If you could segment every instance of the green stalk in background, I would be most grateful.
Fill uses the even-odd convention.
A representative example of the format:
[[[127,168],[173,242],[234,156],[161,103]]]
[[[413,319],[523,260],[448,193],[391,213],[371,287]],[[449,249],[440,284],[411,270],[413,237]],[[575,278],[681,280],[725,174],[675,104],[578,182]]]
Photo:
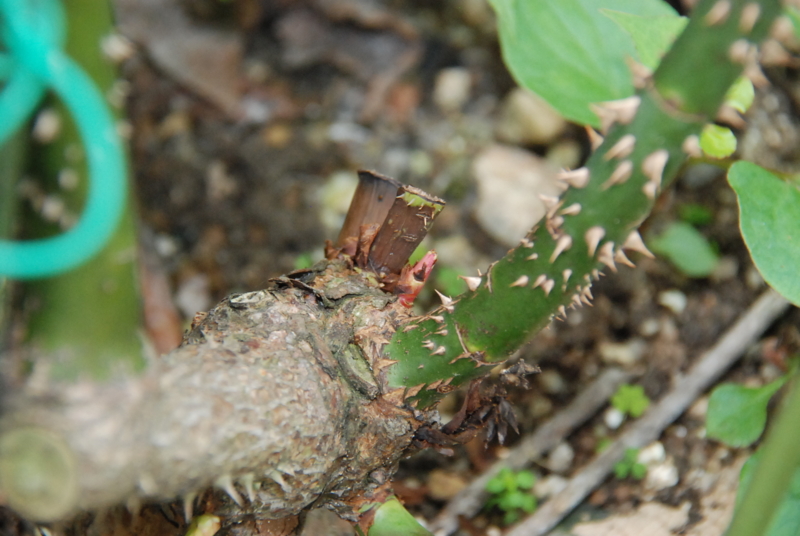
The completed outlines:
[[[13,237],[18,210],[18,197],[15,189],[24,165],[26,149],[26,145],[23,134],[19,132],[10,137],[0,148],[0,238],[9,239]],[[11,283],[8,278],[0,277],[0,352],[9,343],[7,339],[11,321]]]
[[[783,502],[784,497],[800,465],[800,446],[797,440],[797,425],[800,414],[800,382],[796,377],[790,384],[790,389],[760,451],[760,458],[755,468],[754,473],[742,499],[735,512],[727,536],[758,536],[766,533],[771,528],[771,522]],[[773,530],[770,534],[778,533]]]
[[[100,253],[82,266],[60,276],[40,280],[26,285],[26,301],[34,305],[29,324],[29,336],[33,347],[52,358],[50,373],[53,378],[70,379],[87,375],[99,379],[106,378],[114,370],[140,370],[144,364],[140,339],[141,311],[136,283],[136,249],[135,226],[129,205],[114,236]],[[103,94],[107,93],[116,78],[116,68],[102,55],[100,41],[112,32],[112,21],[109,3],[104,0],[71,0],[65,3],[68,25],[66,51],[84,68]],[[63,120],[59,136],[52,142],[37,148],[35,152],[36,173],[49,181],[48,190],[63,199],[67,211],[77,216],[82,208],[86,190],[86,169],[81,142],[75,127],[63,107],[58,104],[54,106]],[[59,190],[55,179],[66,169],[79,173],[81,179],[78,187],[71,191]],[[61,232],[56,226],[42,223],[37,215],[37,222],[30,226],[40,236]]]
[[[611,129],[583,168],[559,175],[570,188],[561,198],[542,197],[548,215],[507,256],[490,266],[486,274],[466,279],[471,290],[452,300],[445,298],[442,306],[430,314],[413,321],[394,336],[386,352],[395,363],[385,371],[396,398],[407,399],[421,407],[431,406],[453,387],[479,376],[509,355],[556,316],[566,316],[566,310],[592,300],[591,286],[602,270],[617,271],[616,264],[633,265],[626,255],[632,252],[650,255],[637,231],[661,189],[671,181],[686,158],[699,152],[697,137],[704,125],[713,119],[731,84],[741,74],[750,47],[764,39],[780,9],[778,0],[763,0],[754,19],[744,7],[753,2],[704,0],[695,8],[690,22],[651,77],[638,76],[637,85],[643,88],[635,95],[595,106],[603,130]],[[510,23],[518,25],[505,33],[504,47],[514,46],[507,41],[531,31],[532,21],[519,17]],[[504,9],[515,9],[515,3],[494,2],[503,24]]]

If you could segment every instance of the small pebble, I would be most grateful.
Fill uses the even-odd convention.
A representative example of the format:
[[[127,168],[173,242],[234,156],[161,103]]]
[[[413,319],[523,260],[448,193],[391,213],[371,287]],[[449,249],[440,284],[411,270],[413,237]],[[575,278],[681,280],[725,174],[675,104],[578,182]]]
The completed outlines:
[[[558,394],[565,393],[567,389],[567,384],[562,377],[556,370],[551,369],[547,369],[535,376],[539,385],[544,392],[550,394]]]
[[[637,457],[637,461],[645,465],[653,465],[662,462],[666,459],[666,450],[661,442],[656,441],[641,449]]]
[[[69,191],[74,190],[78,186],[80,179],[78,172],[71,168],[64,168],[59,171],[57,180],[60,188]]]
[[[567,123],[545,100],[530,91],[520,88],[515,88],[508,95],[503,103],[499,121],[497,125],[497,135],[501,140],[518,145],[549,145],[562,134],[566,127]]]
[[[520,240],[538,220],[544,216],[546,209],[539,195],[559,196],[564,188],[555,177],[557,169],[546,161],[530,152],[518,148],[500,145],[492,145],[481,151],[475,158],[472,167],[477,189],[477,199],[474,209],[476,219],[482,228],[493,238],[500,243],[510,247],[518,245]]]
[[[724,256],[719,259],[713,271],[710,275],[710,279],[715,282],[721,282],[728,281],[735,278],[738,274],[739,266],[738,260],[734,257],[730,256]]]
[[[468,69],[461,67],[452,67],[443,69],[437,74],[433,91],[433,100],[440,109],[445,112],[455,111],[463,107],[469,99],[472,82],[472,78]]]
[[[563,473],[568,471],[572,466],[574,460],[575,454],[574,450],[570,444],[566,442],[562,442],[553,449],[547,459],[546,466],[547,468],[556,473]]]
[[[603,419],[607,427],[612,430],[619,428],[625,419],[625,415],[621,411],[614,407],[610,407],[603,413]]]
[[[642,336],[646,337],[650,337],[656,335],[660,331],[661,325],[658,319],[654,318],[648,318],[643,321],[639,326],[639,332]]]
[[[47,221],[52,222],[56,222],[60,220],[66,209],[64,200],[53,195],[48,195],[44,197],[40,212],[42,217]]]
[[[537,480],[533,488],[534,494],[540,499],[544,499],[555,495],[565,489],[569,481],[569,480],[559,475],[553,474]]]
[[[679,481],[679,473],[677,468],[671,460],[668,460],[659,464],[648,467],[647,475],[644,484],[645,488],[654,491],[658,491],[675,486]]]
[[[467,486],[466,480],[458,474],[440,469],[434,469],[429,474],[427,483],[428,485],[428,495],[435,500],[446,501],[452,498]]]
[[[120,34],[112,33],[101,40],[101,49],[104,55],[114,63],[118,64],[132,57],[135,53],[135,47],[132,41]]]
[[[36,117],[31,134],[36,141],[42,144],[52,142],[58,136],[61,130],[61,118],[58,112],[52,108],[43,108]]]
[[[172,236],[164,234],[158,234],[154,240],[154,246],[157,253],[163,258],[169,258],[177,254],[180,248],[177,240]]]
[[[694,419],[701,421],[705,421],[708,409],[709,399],[706,395],[702,397],[697,399],[689,408],[687,412],[688,416]]]
[[[658,303],[671,311],[676,315],[680,315],[685,309],[688,301],[686,295],[682,292],[676,289],[663,291],[658,295]]]
[[[176,305],[185,318],[192,318],[198,311],[206,311],[212,303],[209,286],[210,287],[208,276],[204,274],[199,274],[189,277],[181,282],[176,292],[174,300]]]
[[[638,338],[633,338],[628,341],[622,343],[618,343],[607,341],[600,343],[598,350],[604,362],[611,364],[616,364],[624,366],[630,366],[640,361],[647,346],[646,342]]]

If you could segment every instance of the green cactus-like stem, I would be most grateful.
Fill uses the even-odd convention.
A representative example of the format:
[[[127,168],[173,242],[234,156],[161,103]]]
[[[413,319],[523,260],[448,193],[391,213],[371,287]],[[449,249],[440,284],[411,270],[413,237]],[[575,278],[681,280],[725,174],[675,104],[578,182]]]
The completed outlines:
[[[691,22],[638,96],[597,107],[601,119],[617,121],[583,169],[561,175],[572,187],[559,199],[543,199],[549,208],[546,216],[509,255],[490,266],[486,274],[467,281],[473,289],[408,324],[395,335],[386,349],[389,358],[398,362],[388,370],[389,385],[418,407],[428,407],[453,387],[477,377],[505,358],[555,317],[591,299],[591,284],[605,268],[616,272],[615,263],[630,263],[624,250],[647,253],[636,230],[650,211],[656,194],[672,179],[685,159],[697,149],[695,135],[714,116],[727,91],[744,66],[738,61],[750,43],[758,43],[765,37],[780,8],[778,0],[760,1],[759,16],[752,25],[741,16],[746,5],[754,2],[706,0],[695,8]]]

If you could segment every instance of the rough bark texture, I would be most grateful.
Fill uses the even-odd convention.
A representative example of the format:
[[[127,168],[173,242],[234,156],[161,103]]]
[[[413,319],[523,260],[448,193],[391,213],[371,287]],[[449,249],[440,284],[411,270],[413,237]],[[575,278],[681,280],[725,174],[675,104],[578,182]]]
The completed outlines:
[[[144,375],[112,383],[30,384],[21,392],[5,397],[0,424],[0,483],[13,507],[32,519],[61,519],[81,509],[94,509],[120,503],[170,499],[199,492],[211,486],[226,488],[244,504],[241,509],[228,500],[216,506],[218,514],[278,518],[299,513],[309,505],[326,506],[353,518],[353,506],[381,484],[408,446],[418,422],[408,410],[396,407],[381,397],[386,388],[374,379],[382,367],[379,351],[408,313],[377,287],[374,277],[353,271],[343,261],[332,261],[302,273],[272,281],[268,289],[229,297],[195,323],[180,348],[152,363]],[[26,454],[45,449],[61,470],[59,479],[42,473],[40,489],[27,489],[2,468],[19,467]]]

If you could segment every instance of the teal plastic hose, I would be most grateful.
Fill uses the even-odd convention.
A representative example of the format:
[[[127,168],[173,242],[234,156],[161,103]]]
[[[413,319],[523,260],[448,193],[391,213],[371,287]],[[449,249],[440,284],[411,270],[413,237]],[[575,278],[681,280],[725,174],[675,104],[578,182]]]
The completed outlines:
[[[58,32],[48,37],[40,32],[53,27],[59,22],[42,23],[29,11],[31,4],[41,8],[45,3],[40,0],[0,0],[0,25],[4,44],[20,74],[15,71],[11,76],[22,76],[28,88],[44,86],[54,91],[74,118],[87,155],[89,174],[89,184],[84,211],[78,223],[66,233],[49,238],[26,241],[0,240],[0,275],[21,279],[47,277],[68,271],[89,259],[105,245],[119,224],[124,208],[126,192],[126,172],[123,149],[115,128],[114,120],[105,103],[102,95],[82,69],[56,46]],[[40,11],[52,17],[58,17],[62,9],[58,8]],[[0,122],[5,123],[9,109],[0,108]],[[24,99],[13,107],[30,104],[30,100]]]

